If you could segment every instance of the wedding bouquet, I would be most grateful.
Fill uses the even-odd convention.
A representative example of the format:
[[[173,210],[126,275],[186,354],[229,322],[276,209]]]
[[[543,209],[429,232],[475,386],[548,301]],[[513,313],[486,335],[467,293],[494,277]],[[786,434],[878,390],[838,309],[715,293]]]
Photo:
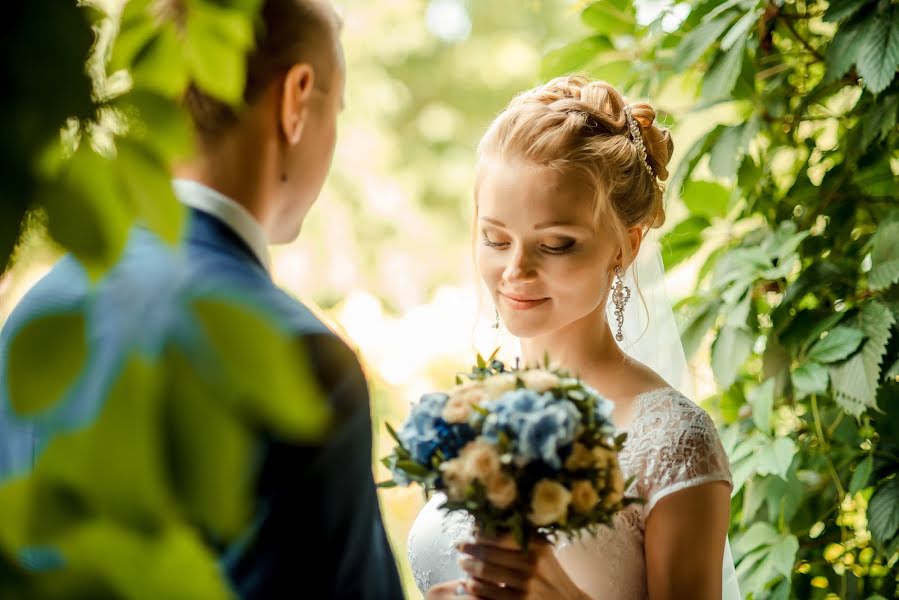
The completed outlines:
[[[445,393],[429,393],[421,397],[398,432],[386,425],[397,446],[383,461],[394,477],[381,487],[419,483],[427,494],[442,490],[448,499],[442,507],[449,511],[464,511],[472,515],[478,528],[489,536],[511,532],[524,548],[530,539],[560,533],[579,535],[610,523],[614,514],[637,499],[624,498],[626,485],[616,457],[625,440],[625,433],[617,436],[611,419],[613,404],[579,380],[550,367],[510,369],[492,357],[485,361],[479,354],[478,363],[471,372],[457,378],[457,385]]]

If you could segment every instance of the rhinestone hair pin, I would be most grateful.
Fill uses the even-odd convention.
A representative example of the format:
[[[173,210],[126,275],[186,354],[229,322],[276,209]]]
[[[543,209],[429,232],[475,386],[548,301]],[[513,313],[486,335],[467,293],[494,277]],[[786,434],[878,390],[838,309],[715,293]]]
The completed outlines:
[[[636,147],[641,157],[643,166],[650,176],[655,177],[655,176],[648,162],[647,154],[640,129],[632,115],[631,108],[628,104],[624,109],[629,129],[630,136]]]

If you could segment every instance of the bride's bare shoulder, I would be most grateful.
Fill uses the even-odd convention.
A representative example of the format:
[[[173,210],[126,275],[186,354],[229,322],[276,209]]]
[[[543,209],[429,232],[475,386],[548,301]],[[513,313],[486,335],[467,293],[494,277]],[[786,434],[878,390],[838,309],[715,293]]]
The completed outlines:
[[[644,394],[664,388],[670,387],[670,384],[661,376],[649,367],[637,360],[627,356],[624,370],[626,374],[622,381],[627,389],[625,393],[629,396],[634,398]]]

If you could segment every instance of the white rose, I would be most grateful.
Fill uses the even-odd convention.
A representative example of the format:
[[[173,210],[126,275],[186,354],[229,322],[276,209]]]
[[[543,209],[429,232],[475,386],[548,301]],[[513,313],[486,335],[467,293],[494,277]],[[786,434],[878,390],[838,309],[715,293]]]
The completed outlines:
[[[555,523],[565,523],[568,508],[571,498],[571,492],[562,485],[554,481],[544,479],[537,483],[533,491],[531,505],[531,512],[527,517],[532,523],[538,526],[545,526]]]
[[[583,480],[579,480],[574,483],[571,490],[572,496],[571,503],[574,510],[582,514],[586,514],[593,510],[599,501],[599,496],[593,485],[589,481]]]
[[[525,371],[520,374],[520,377],[527,388],[533,390],[538,393],[542,393],[560,385],[560,380],[557,376],[550,372],[542,369]]]
[[[441,463],[440,468],[443,481],[446,487],[446,491],[447,497],[451,500],[457,501],[464,500],[467,494],[467,489],[471,482],[464,469],[464,462],[460,459],[454,459]]]
[[[467,477],[478,480],[485,484],[500,471],[500,457],[495,447],[491,444],[483,440],[477,440],[467,444],[460,454],[460,459],[464,461],[464,471]]]
[[[441,415],[443,419],[449,423],[462,423],[467,421],[471,413],[471,406],[485,402],[488,398],[487,394],[483,387],[479,383],[473,382],[469,382],[474,385],[465,384],[458,386],[450,395]]]
[[[517,487],[514,479],[503,473],[499,472],[490,479],[486,486],[487,499],[498,509],[504,509],[511,505],[517,497]]]
[[[505,373],[485,379],[483,383],[487,396],[491,399],[497,399],[505,393],[516,389],[516,376],[510,373]]]

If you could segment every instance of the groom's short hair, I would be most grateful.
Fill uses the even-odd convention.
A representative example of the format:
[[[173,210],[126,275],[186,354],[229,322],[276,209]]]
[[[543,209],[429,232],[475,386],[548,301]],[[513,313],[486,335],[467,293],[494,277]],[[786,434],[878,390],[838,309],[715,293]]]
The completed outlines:
[[[328,0],[265,0],[257,23],[255,49],[248,55],[246,63],[246,80],[243,97],[245,104],[250,105],[259,98],[269,84],[295,64],[302,62],[310,63],[315,70],[316,86],[328,92],[338,58],[338,34],[341,27],[339,18]],[[191,82],[183,98],[183,102],[191,117],[201,142],[212,142],[238,122],[238,114],[232,107],[209,96]]]

